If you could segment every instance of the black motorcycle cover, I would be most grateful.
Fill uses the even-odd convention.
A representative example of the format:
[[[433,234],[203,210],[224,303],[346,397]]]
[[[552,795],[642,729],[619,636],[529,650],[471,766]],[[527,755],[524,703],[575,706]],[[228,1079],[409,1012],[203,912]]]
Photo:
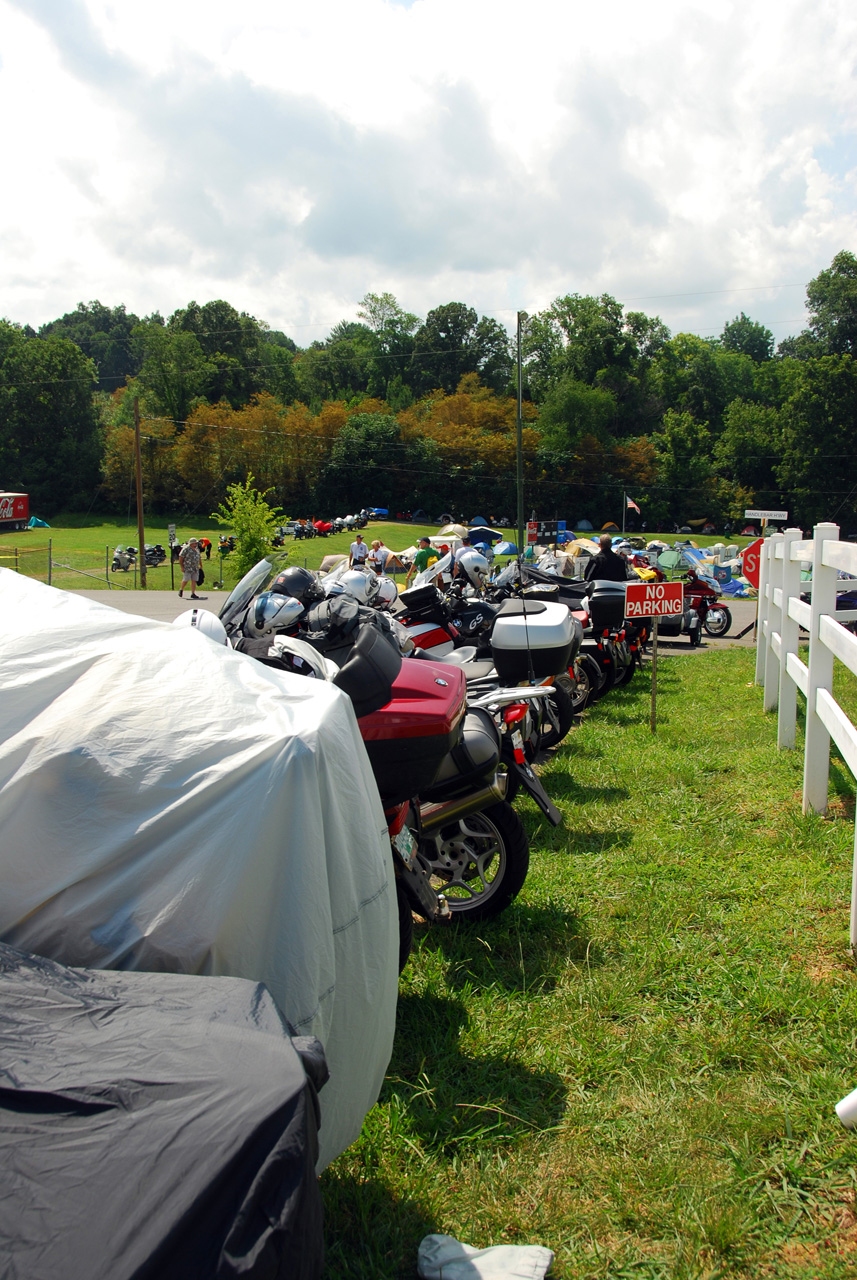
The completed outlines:
[[[318,1098],[327,1070],[318,1040],[293,1037],[265,986],[241,979],[74,969],[0,945],[0,1061],[0,1274],[19,1280],[199,1280],[225,1277],[310,1279],[321,1275],[323,1258],[321,1202],[314,1167],[317,1152]]]

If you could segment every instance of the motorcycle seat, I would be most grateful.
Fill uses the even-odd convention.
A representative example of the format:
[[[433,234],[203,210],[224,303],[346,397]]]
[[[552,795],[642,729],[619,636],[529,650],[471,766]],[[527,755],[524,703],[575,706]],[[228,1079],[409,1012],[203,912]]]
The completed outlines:
[[[534,616],[545,611],[546,607],[544,602],[530,600],[508,599],[499,608],[498,615],[507,617],[512,616]]]

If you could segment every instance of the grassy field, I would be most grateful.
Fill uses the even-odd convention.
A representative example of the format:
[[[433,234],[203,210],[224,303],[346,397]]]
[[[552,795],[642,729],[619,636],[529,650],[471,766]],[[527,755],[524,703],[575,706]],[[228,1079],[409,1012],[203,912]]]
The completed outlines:
[[[52,583],[62,588],[113,589],[133,589],[139,586],[139,578],[132,573],[110,572],[113,550],[119,543],[137,545],[137,523],[124,516],[94,517],[59,516],[50,529],[0,534],[0,565],[15,568],[45,580],[47,575],[47,547],[50,539],[53,564]],[[237,575],[228,556],[221,562],[216,549],[220,533],[228,530],[210,521],[194,525],[177,523],[177,537],[182,541],[191,536],[207,535],[213,543],[212,559],[205,563],[206,589],[211,590],[218,581],[227,592],[236,583]],[[286,543],[290,561],[316,570],[326,554],[348,553],[354,534],[342,533],[328,537]],[[392,522],[371,522],[363,532],[366,539],[379,538],[391,549],[398,551],[413,545],[422,534],[435,535],[439,528],[435,525],[417,525]],[[168,517],[148,517],[144,530],[146,542],[160,542],[168,551]],[[147,573],[149,589],[169,589],[171,584],[169,561]],[[702,547],[724,539],[710,537],[693,539]],[[752,539],[729,539],[742,547]],[[509,536],[514,542],[515,534],[509,529]]]
[[[857,1083],[857,988],[848,942],[848,906],[854,827],[853,783],[841,762],[832,763],[833,800],[828,818],[800,816],[802,752],[777,753],[775,718],[763,716],[751,651],[729,650],[694,659],[670,658],[660,668],[659,734],[648,730],[648,681],[640,677],[593,708],[544,770],[549,790],[565,814],[564,828],[548,828],[530,805],[526,815],[533,841],[531,872],[519,900],[498,921],[469,930],[425,930],[401,981],[397,1039],[384,1091],[357,1143],[323,1175],[330,1278],[412,1277],[421,1235],[441,1230],[474,1244],[541,1242],[555,1251],[557,1280],[603,1277],[690,1280],[728,1276],[839,1280],[857,1275],[857,1137],[839,1128],[832,1106]]]

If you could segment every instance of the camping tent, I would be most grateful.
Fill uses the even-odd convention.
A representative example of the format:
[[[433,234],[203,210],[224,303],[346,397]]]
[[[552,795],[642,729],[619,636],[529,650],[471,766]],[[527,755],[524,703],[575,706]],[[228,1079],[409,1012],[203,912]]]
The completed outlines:
[[[488,524],[487,520],[484,516],[478,515],[472,518],[470,522],[471,528],[478,526],[484,526]]]
[[[0,883],[0,940],[27,952],[77,966],[230,975],[264,983],[294,1029],[321,1038],[331,1073],[321,1101],[320,1166],[324,1166],[356,1138],[382,1084],[392,1045],[397,991],[398,926],[395,890],[384,813],[350,700],[330,684],[287,675],[210,640],[199,631],[136,617],[0,569]]]
[[[590,521],[586,519],[581,519],[572,526],[575,530],[584,531],[592,531],[594,527]]]
[[[504,534],[483,524],[471,526],[467,531],[467,536],[471,539],[471,543],[484,542],[490,545],[498,541],[502,540]]]
[[[346,554],[330,554],[323,557],[320,567],[320,571],[324,573],[330,572],[344,561],[347,561],[348,557]]]
[[[495,555],[518,555],[518,550],[516,544],[507,540],[503,540],[494,547]]]
[[[466,528],[459,523],[451,522],[442,527],[439,531],[439,536],[450,535],[460,538],[467,536],[468,532]]]

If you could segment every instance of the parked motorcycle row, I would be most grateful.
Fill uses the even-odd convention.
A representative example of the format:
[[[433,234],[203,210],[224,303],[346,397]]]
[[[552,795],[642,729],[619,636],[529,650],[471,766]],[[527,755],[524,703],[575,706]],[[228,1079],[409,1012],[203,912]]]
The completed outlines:
[[[121,544],[114,549],[111,572],[121,571],[126,573],[136,567],[139,553],[137,547]],[[144,544],[144,555],[146,567],[156,568],[167,559],[167,554],[161,544]]]
[[[193,624],[268,666],[335,684],[351,698],[385,811],[399,907],[401,967],[406,963],[411,945],[414,913],[432,924],[446,920],[485,921],[500,914],[520,892],[529,867],[529,840],[512,803],[520,792],[531,796],[549,823],[562,821],[534,767],[546,749],[559,745],[585,705],[632,678],[648,636],[648,620],[624,620],[624,583],[561,580],[547,569],[512,561],[491,577],[487,559],[474,549],[465,552],[453,579],[451,554],[418,575],[414,586],[400,593],[392,579],[342,563],[329,574],[316,574],[272,554],[247,574],[228,597],[218,618],[200,613]]]

